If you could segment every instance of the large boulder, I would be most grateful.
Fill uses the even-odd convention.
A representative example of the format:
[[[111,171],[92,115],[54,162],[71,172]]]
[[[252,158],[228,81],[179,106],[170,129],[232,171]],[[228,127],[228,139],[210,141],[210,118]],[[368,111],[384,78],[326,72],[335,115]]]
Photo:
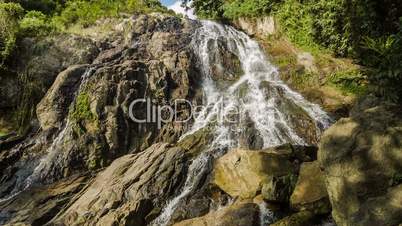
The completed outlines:
[[[318,160],[313,162],[306,162],[301,165],[298,179],[294,190],[290,198],[290,203],[293,208],[297,210],[309,210],[315,213],[320,214],[324,214],[330,212],[330,206],[329,202],[325,184],[325,178],[323,173],[320,168]]]
[[[234,204],[223,208],[215,212],[212,212],[204,216],[197,218],[187,220],[174,224],[174,226],[235,226],[243,226],[258,225],[260,224],[259,219],[259,210],[258,205],[252,203],[237,203],[239,204]]]
[[[239,197],[243,199],[248,199],[254,197],[263,191],[263,195],[269,199],[275,199],[279,196],[277,193],[283,191],[283,186],[287,187],[289,180],[283,178],[290,177],[298,170],[295,167],[286,157],[266,151],[254,151],[237,149],[228,152],[227,154],[216,160],[213,172],[213,183],[215,184],[232,197]]]
[[[402,120],[400,107],[386,104],[377,106],[367,103],[358,105],[359,109],[353,109],[351,117],[341,119],[324,133],[321,142],[318,156],[321,165],[324,169],[327,189],[332,206],[332,215],[339,226],[399,225],[402,221],[402,188],[401,184],[402,160],[402,147],[401,143],[402,137]]]

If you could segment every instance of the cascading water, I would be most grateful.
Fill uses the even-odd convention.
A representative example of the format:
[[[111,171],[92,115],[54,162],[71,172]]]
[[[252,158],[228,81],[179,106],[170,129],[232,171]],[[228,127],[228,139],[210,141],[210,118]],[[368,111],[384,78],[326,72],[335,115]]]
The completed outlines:
[[[309,143],[303,137],[294,130],[295,126],[288,118],[293,113],[281,107],[284,102],[302,110],[314,123],[317,136],[331,124],[331,119],[319,106],[307,101],[299,94],[291,90],[284,82],[279,79],[277,69],[269,63],[259,45],[245,34],[231,27],[208,21],[201,21],[202,25],[197,31],[193,38],[193,48],[200,61],[200,68],[204,76],[203,85],[205,107],[199,112],[192,127],[181,139],[202,129],[208,128],[214,135],[210,146],[196,158],[191,163],[186,181],[179,195],[171,200],[163,210],[160,216],[153,221],[151,225],[168,225],[171,217],[181,200],[192,194],[197,187],[200,179],[209,169],[207,168],[211,160],[222,155],[225,151],[241,146],[241,138],[245,122],[250,121],[261,140],[263,148],[271,147],[287,143],[304,145]],[[219,41],[227,44],[228,51],[237,56],[241,64],[243,75],[234,83],[223,82],[213,78],[213,69],[216,65],[216,56],[219,56]],[[261,222],[270,222],[273,213],[263,208],[261,215]],[[233,114],[237,120],[233,121]]]

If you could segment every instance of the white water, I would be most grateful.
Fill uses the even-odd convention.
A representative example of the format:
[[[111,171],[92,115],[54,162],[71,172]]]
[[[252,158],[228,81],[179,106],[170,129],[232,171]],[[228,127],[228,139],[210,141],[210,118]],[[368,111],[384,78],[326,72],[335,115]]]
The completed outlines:
[[[203,86],[205,107],[197,116],[191,129],[180,138],[183,139],[187,136],[207,127],[213,131],[214,135],[209,148],[192,161],[187,178],[180,194],[171,200],[163,210],[160,216],[153,221],[151,225],[163,226],[168,225],[172,215],[182,200],[190,195],[196,188],[202,175],[207,171],[208,161],[220,156],[227,150],[239,146],[240,135],[244,128],[244,122],[247,118],[251,119],[255,129],[261,137],[265,148],[288,143],[304,145],[308,143],[300,135],[296,133],[286,116],[292,112],[281,112],[279,105],[281,99],[286,97],[287,101],[304,110],[307,115],[313,120],[317,128],[317,136],[331,124],[331,119],[319,106],[307,101],[299,94],[293,91],[279,78],[277,69],[269,62],[258,44],[243,33],[238,31],[231,27],[208,21],[202,21],[202,27],[198,29],[193,39],[193,48],[199,59],[202,72],[204,76]],[[216,62],[211,62],[211,56],[218,51],[218,42],[227,43],[228,49],[239,58],[244,73],[235,83],[225,86],[213,80],[212,67]],[[273,219],[272,212],[261,206],[261,223],[267,222]],[[232,123],[227,120],[235,108],[238,113],[238,121]],[[269,84],[268,88],[262,84]],[[239,95],[245,90],[245,94]]]
[[[263,226],[269,225],[275,222],[276,219],[275,218],[273,211],[272,211],[266,207],[264,203],[261,203],[257,206],[259,206],[260,216],[259,214],[260,220],[260,225]]]

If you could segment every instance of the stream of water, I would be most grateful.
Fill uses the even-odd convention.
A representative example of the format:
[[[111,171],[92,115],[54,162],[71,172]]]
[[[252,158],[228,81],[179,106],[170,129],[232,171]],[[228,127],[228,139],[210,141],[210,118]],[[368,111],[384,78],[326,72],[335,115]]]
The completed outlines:
[[[201,21],[202,25],[193,36],[193,48],[199,60],[199,65],[203,75],[204,108],[197,116],[192,128],[180,138],[182,139],[202,129],[208,128],[213,134],[213,139],[207,149],[192,161],[184,186],[179,195],[173,198],[165,207],[159,217],[150,224],[160,226],[168,225],[172,215],[182,200],[191,195],[195,190],[202,176],[209,171],[208,166],[213,159],[220,156],[230,149],[241,146],[241,139],[244,129],[244,122],[250,121],[256,134],[261,138],[263,149],[287,143],[303,145],[309,144],[303,137],[294,130],[295,126],[288,119],[291,112],[285,111],[281,106],[284,100],[302,110],[313,121],[317,131],[316,136],[331,124],[331,118],[317,105],[309,102],[296,92],[292,90],[279,78],[277,69],[270,63],[257,42],[248,37],[245,33],[238,31],[232,27],[209,21]],[[242,75],[234,82],[223,82],[213,78],[213,67],[225,67],[217,62],[223,62],[221,51],[222,45],[226,46],[227,50],[236,55],[241,63]],[[273,219],[272,212],[260,206],[261,223],[269,222]],[[234,123],[222,119],[231,118],[235,108],[238,121]]]

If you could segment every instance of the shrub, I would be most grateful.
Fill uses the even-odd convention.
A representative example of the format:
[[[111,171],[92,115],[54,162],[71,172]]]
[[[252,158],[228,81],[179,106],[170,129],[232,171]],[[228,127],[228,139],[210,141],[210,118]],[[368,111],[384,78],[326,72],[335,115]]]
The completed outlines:
[[[75,1],[68,1],[65,8],[60,15],[55,17],[54,19],[56,23],[66,27],[72,24],[77,23],[83,26],[87,26],[94,23],[98,19],[102,17],[112,17],[117,15],[119,7],[120,2],[104,0],[90,1],[77,0]]]
[[[135,13],[140,12],[145,13],[156,12],[165,12],[168,10],[162,6],[160,2],[156,0],[118,0],[114,1],[106,0],[94,0],[90,1],[80,0],[73,0],[67,2],[64,9],[62,10],[60,14],[54,17],[53,22],[59,26],[64,27],[64,28],[74,24],[78,24],[85,27],[95,23],[95,21],[101,18],[112,17],[118,17],[120,12]]]
[[[228,18],[233,19],[240,17],[256,17],[269,13],[272,9],[276,2],[277,1],[267,0],[236,0],[229,2],[225,3],[223,7],[224,13],[223,15]]]
[[[393,101],[402,101],[402,86],[401,88],[402,80],[402,31],[400,33],[379,38],[373,39],[366,36],[363,47],[367,50],[366,57],[364,57],[362,62],[371,68],[368,69],[368,78],[370,82],[370,86],[373,90],[375,92],[381,96]]]
[[[24,36],[43,36],[48,34],[53,30],[55,29],[44,14],[38,11],[29,11],[20,22],[19,25],[20,25],[21,33]]]
[[[15,2],[20,4],[25,10],[30,11],[39,11],[47,15],[51,15],[60,9],[65,1],[66,0],[7,0],[10,1]]]
[[[223,18],[224,11],[223,6],[224,3],[223,0],[193,0],[192,2],[192,6],[194,10],[198,17],[208,19],[219,19]]]
[[[313,29],[314,19],[311,13],[310,9],[311,5],[308,3],[303,4],[296,0],[286,0],[283,4],[279,5],[276,10],[275,16],[276,15],[281,25],[281,29],[285,32],[289,39],[300,47],[304,47],[304,48],[314,52],[316,50],[320,49],[320,47],[314,40],[314,36]]]
[[[360,95],[364,94],[366,91],[367,79],[365,75],[359,70],[355,69],[351,69],[353,70],[339,71],[334,73],[330,75],[328,82],[329,82],[337,87],[344,92],[349,93]]]
[[[2,66],[6,60],[13,51],[16,45],[17,36],[19,31],[18,21],[20,20],[23,15],[23,8],[19,4],[13,3],[0,3],[0,66]]]
[[[70,119],[72,119],[77,122],[86,121],[93,121],[97,119],[96,115],[91,112],[90,105],[90,98],[88,94],[84,92],[81,92],[77,97],[76,102],[73,109],[70,113]]]

